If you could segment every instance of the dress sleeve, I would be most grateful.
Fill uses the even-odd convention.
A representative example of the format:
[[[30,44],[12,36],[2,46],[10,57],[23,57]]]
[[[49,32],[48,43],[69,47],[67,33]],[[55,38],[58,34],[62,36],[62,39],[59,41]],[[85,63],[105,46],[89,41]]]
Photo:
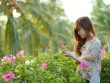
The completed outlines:
[[[97,60],[98,59],[99,60],[101,56],[100,57],[101,53],[101,42],[99,41],[94,41],[91,45],[90,50],[89,48],[89,53],[91,56],[95,56]]]

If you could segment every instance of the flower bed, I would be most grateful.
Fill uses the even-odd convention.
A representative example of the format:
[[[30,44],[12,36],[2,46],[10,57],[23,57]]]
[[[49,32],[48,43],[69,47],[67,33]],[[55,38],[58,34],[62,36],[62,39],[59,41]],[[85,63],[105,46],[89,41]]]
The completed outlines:
[[[77,82],[82,83],[86,80],[84,80],[79,77],[75,75],[76,65],[71,58],[68,58],[61,55],[63,54],[54,54],[52,53],[48,54],[44,54],[41,52],[39,52],[39,55],[35,57],[36,56],[27,56],[25,55],[23,50],[19,52],[18,53],[16,56],[5,56],[1,59],[0,70],[0,83],[6,82],[11,83],[50,83],[48,82],[53,83],[68,83]]]

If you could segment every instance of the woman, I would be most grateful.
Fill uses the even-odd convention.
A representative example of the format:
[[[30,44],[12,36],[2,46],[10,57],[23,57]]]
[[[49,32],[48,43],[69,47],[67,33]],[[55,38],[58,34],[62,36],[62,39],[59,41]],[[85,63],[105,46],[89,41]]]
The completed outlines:
[[[70,56],[74,59],[78,61],[80,64],[78,65],[77,72],[78,73],[84,78],[86,79],[86,83],[100,83],[100,79],[101,63],[100,59],[101,57],[101,44],[100,40],[96,37],[92,24],[89,18],[87,17],[80,17],[80,18],[76,20],[74,30],[74,34],[76,42],[77,42],[75,47],[75,51],[72,52],[68,51],[63,51],[63,55],[66,56]]]

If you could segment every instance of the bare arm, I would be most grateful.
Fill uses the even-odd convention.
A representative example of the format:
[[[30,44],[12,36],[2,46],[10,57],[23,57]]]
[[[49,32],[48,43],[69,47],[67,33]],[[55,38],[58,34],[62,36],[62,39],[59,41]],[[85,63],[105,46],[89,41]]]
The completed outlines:
[[[71,51],[70,55],[73,59],[79,62],[81,62],[81,58],[77,56],[77,55],[72,52]]]
[[[85,56],[79,57],[83,60],[89,61],[93,61],[97,58],[96,57],[92,55],[87,55],[89,56]]]
[[[79,62],[83,61],[81,60],[91,61],[95,60],[96,57],[94,55],[82,56],[81,57],[77,56],[77,55],[74,51],[72,52],[69,51],[62,53],[66,56],[70,55],[68,56],[70,56],[75,60]]]
[[[83,56],[79,57],[73,52],[71,52],[70,55],[72,58],[79,62],[81,62],[83,60],[90,61],[94,61],[96,58],[97,57],[93,55]]]

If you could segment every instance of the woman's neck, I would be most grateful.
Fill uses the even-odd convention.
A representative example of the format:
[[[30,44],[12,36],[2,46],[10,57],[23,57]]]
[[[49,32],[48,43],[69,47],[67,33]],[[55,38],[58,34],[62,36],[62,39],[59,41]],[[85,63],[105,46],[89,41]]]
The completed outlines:
[[[95,36],[92,32],[90,35],[91,36],[87,38],[86,41],[87,42],[91,41]]]

